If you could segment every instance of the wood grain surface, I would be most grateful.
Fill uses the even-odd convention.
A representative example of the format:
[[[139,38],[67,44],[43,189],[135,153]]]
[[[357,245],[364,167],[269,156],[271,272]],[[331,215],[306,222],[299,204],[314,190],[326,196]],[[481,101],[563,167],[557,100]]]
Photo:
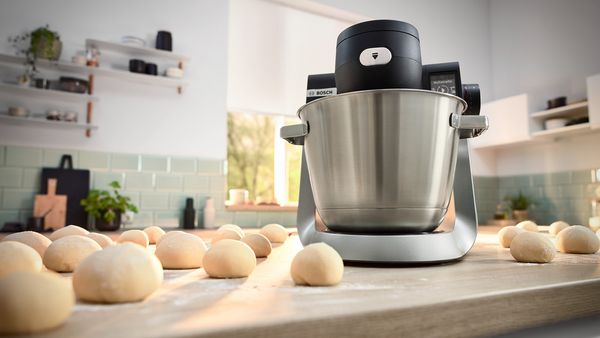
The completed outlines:
[[[33,215],[36,217],[44,217],[44,229],[50,229],[57,230],[65,226],[66,221],[67,195],[56,195],[57,179],[48,179],[48,190],[47,194],[36,194],[34,202],[34,208]]]
[[[572,255],[559,253],[552,263],[543,265],[518,263],[513,260],[508,250],[497,245],[496,234],[498,227],[482,227],[475,246],[463,261],[443,265],[402,267],[346,266],[342,283],[334,287],[296,287],[289,276],[290,261],[301,247],[298,237],[294,234],[282,245],[275,248],[268,258],[258,260],[258,266],[248,279],[209,279],[203,270],[165,270],[165,282],[159,290],[144,302],[115,305],[77,303],[74,312],[65,325],[56,330],[38,335],[42,337],[260,337],[468,337],[496,334],[592,314],[600,314],[600,254],[586,255]],[[208,242],[212,232],[195,231]]]

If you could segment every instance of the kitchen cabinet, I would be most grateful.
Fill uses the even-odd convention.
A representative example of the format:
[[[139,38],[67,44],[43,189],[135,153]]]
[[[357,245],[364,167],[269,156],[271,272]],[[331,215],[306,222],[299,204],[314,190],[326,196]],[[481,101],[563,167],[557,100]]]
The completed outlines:
[[[529,125],[529,102],[527,94],[522,94],[483,104],[481,108],[481,115],[487,116],[489,120],[489,128],[485,133],[478,137],[469,140],[472,149],[495,148],[505,146],[509,146],[523,143],[531,140]]]
[[[587,77],[587,101],[574,102],[565,106],[531,113],[528,95],[524,94],[510,97],[487,103],[482,105],[481,114],[488,116],[490,127],[482,136],[470,140],[470,144],[473,149],[496,149],[494,148],[516,146],[534,142],[555,141],[559,139],[589,133],[597,132],[600,128],[600,74]],[[545,129],[545,120],[553,118],[566,118],[571,119],[587,117],[589,122],[551,129]]]
[[[596,74],[587,78],[587,87],[588,105],[588,109],[590,121],[590,125],[592,129],[600,129],[600,74]]]

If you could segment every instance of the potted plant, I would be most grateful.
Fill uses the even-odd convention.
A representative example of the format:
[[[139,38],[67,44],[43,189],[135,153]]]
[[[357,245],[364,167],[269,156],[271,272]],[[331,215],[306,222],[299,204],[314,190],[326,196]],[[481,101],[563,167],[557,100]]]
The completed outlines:
[[[50,30],[48,25],[38,28],[30,32],[26,32],[16,36],[9,37],[9,41],[15,50],[16,56],[24,56],[25,60],[24,64],[26,68],[24,73],[18,77],[18,84],[24,86],[28,86],[30,82],[34,79],[38,72],[36,65],[37,58],[41,58],[51,60],[58,60],[62,50],[62,43],[60,40],[60,35],[56,32]]]
[[[118,230],[121,225],[121,215],[127,211],[138,212],[137,207],[131,203],[131,198],[119,194],[120,185],[118,181],[114,181],[109,184],[113,191],[92,189],[86,198],[81,201],[81,205],[84,206],[85,211],[94,217],[96,229],[103,231],[111,231]]]
[[[526,196],[520,191],[519,191],[518,195],[511,197],[507,198],[510,204],[512,210],[513,218],[518,221],[529,220],[528,209],[531,204],[530,199]]]

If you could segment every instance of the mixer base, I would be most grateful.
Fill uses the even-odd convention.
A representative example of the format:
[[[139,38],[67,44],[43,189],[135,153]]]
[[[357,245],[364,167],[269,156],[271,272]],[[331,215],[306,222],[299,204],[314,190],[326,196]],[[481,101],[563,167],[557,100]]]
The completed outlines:
[[[409,234],[358,234],[334,232],[328,229],[318,216],[311,188],[309,175],[303,154],[301,174],[300,195],[300,200],[298,212],[298,231],[301,242],[305,245],[320,242],[324,242],[333,247],[345,261],[352,262],[418,264],[440,263],[459,259],[466,255],[475,242],[477,231],[477,219],[468,149],[467,140],[460,140],[459,142],[453,194],[455,203],[451,205],[449,214],[441,225],[433,232]]]

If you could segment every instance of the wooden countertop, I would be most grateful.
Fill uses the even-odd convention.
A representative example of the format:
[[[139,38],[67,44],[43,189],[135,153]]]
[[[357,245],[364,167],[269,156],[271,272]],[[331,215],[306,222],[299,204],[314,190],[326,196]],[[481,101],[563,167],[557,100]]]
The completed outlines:
[[[164,285],[148,299],[140,303],[105,305],[77,303],[74,312],[65,325],[56,330],[39,335],[39,337],[223,337],[374,337],[378,336],[463,337],[496,334],[592,314],[600,314],[600,255],[570,255],[558,253],[553,263],[543,265],[516,263],[507,250],[496,244],[497,227],[481,227],[477,243],[464,260],[452,264],[412,267],[368,267],[350,266],[345,268],[343,281],[336,287],[295,287],[289,275],[290,262],[301,245],[296,235],[274,250],[267,259],[261,259],[249,278],[222,280],[208,278],[203,270],[166,270]],[[193,231],[208,240],[212,232]]]

